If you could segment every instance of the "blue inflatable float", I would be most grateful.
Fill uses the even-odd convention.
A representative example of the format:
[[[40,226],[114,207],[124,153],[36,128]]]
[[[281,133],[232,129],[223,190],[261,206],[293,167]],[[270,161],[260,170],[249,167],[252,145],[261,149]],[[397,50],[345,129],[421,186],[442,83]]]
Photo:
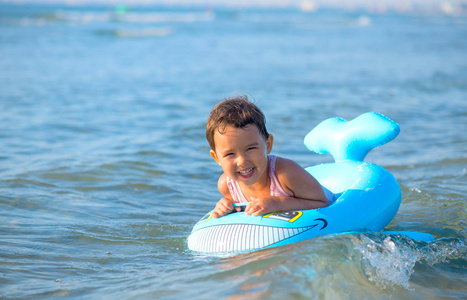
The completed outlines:
[[[207,253],[240,252],[284,245],[328,234],[358,231],[380,231],[391,222],[397,212],[401,202],[401,190],[398,183],[392,174],[380,166],[363,161],[369,151],[394,139],[400,132],[399,125],[381,114],[369,112],[349,121],[338,118],[330,118],[317,125],[305,138],[305,145],[312,151],[322,154],[331,154],[336,162],[306,168],[322,185],[336,194],[337,199],[332,205],[320,209],[272,213],[261,216],[252,216],[237,212],[218,218],[211,218],[212,211],[204,216],[194,227],[187,241],[189,249],[198,252]],[[428,233],[405,232],[386,232],[392,234],[403,234],[415,239],[426,241],[434,240]]]

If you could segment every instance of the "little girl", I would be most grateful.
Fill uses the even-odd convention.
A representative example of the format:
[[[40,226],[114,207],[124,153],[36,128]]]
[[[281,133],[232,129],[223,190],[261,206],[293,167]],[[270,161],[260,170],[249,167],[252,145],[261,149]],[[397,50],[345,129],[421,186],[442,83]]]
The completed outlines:
[[[290,160],[272,155],[268,155],[272,150],[273,136],[267,132],[264,115],[259,108],[244,97],[238,97],[222,101],[212,110],[208,119],[206,130],[206,136],[211,149],[210,154],[222,168],[224,173],[220,177],[218,181],[218,189],[224,197],[218,201],[212,215],[214,217],[219,217],[231,213],[234,209],[233,203],[249,202],[244,214],[260,215],[272,212],[313,209],[327,207],[334,199],[333,193],[321,186],[316,179],[296,163]],[[239,206],[235,209],[240,211]]]

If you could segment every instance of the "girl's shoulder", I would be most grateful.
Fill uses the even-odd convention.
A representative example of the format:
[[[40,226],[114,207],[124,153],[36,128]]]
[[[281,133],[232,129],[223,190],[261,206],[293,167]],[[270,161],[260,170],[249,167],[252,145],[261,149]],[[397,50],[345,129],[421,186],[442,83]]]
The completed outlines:
[[[218,184],[218,189],[221,194],[225,196],[230,196],[230,192],[228,188],[228,178],[226,174],[224,173],[219,177]]]
[[[301,182],[314,181],[314,178],[301,166],[293,160],[281,157],[277,157],[276,162],[275,172],[279,182],[290,189],[292,189],[291,186],[293,186],[297,183]]]
[[[277,160],[276,175],[281,185],[287,193],[289,193],[295,197],[299,198],[308,199],[323,199],[326,197],[320,184],[315,178],[302,167],[295,162],[289,159],[282,158]]]
[[[276,166],[275,164],[276,175],[278,175],[278,173],[282,173],[293,172],[299,170],[303,170],[303,168],[294,161],[293,160],[277,156],[276,157]]]

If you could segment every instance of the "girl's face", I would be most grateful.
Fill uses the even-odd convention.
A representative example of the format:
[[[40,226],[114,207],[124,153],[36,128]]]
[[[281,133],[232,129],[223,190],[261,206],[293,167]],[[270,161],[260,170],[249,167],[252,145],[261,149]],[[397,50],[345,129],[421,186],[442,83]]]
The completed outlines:
[[[270,134],[266,142],[255,125],[248,125],[242,128],[238,128],[228,125],[222,134],[217,129],[214,134],[215,150],[210,151],[211,155],[222,168],[224,172],[227,176],[243,185],[250,186],[258,182],[263,182],[263,180],[268,180],[268,164],[267,155],[272,150],[273,138]]]

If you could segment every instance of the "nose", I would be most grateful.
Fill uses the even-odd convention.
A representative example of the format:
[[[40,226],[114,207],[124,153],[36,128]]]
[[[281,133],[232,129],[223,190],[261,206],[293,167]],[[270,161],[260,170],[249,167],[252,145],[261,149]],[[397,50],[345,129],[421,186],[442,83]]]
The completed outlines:
[[[242,166],[246,164],[247,160],[246,156],[244,155],[238,155],[237,160],[237,165],[241,167]]]

